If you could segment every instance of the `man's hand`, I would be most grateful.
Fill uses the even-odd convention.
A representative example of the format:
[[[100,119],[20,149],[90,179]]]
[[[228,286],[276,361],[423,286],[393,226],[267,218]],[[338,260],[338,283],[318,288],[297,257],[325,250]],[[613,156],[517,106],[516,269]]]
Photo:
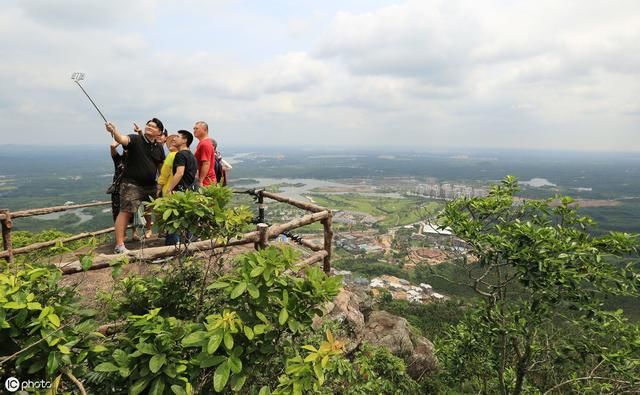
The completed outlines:
[[[142,130],[134,121],[133,126],[134,124],[134,130],[137,134],[141,135],[142,134]]]
[[[107,132],[109,132],[112,136],[116,142],[120,143],[123,147],[128,145],[129,144],[129,140],[128,136],[124,136],[121,134],[119,132],[114,124],[108,121],[105,125]]]
[[[117,133],[117,129],[116,126],[112,123],[110,122],[106,122],[105,125],[107,132],[111,134],[112,136],[116,131]]]

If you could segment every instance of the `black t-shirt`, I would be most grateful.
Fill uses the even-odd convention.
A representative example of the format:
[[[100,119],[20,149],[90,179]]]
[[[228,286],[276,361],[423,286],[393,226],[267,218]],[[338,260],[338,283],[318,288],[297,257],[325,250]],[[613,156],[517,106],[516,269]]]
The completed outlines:
[[[123,175],[123,180],[141,186],[152,186],[156,184],[156,177],[159,169],[164,161],[165,157],[164,151],[161,146],[153,142],[149,142],[144,138],[136,134],[131,134],[129,137],[129,143],[127,146],[127,163]]]
[[[195,157],[190,150],[181,150],[176,153],[174,160],[172,169],[172,173],[175,174],[177,167],[184,166],[185,168],[184,173],[180,181],[173,190],[180,191],[184,191],[193,187],[195,183],[196,178],[197,166],[197,162]]]

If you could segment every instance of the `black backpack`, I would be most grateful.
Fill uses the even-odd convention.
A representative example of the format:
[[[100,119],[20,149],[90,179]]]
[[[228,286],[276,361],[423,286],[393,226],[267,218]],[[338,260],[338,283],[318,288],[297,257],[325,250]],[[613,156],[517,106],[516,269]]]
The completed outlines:
[[[222,183],[223,186],[226,186],[226,175],[223,166],[221,162],[221,158],[216,152],[214,163],[214,169],[217,183]]]

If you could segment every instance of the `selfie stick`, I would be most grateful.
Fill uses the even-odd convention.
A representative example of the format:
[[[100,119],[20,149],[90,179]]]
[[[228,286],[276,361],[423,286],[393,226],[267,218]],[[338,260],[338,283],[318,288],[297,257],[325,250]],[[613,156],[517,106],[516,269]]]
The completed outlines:
[[[71,78],[80,88],[91,102],[100,115],[106,123],[108,122],[104,115],[103,114],[82,86],[79,81],[84,80],[85,75],[84,73],[74,72],[71,77]]]

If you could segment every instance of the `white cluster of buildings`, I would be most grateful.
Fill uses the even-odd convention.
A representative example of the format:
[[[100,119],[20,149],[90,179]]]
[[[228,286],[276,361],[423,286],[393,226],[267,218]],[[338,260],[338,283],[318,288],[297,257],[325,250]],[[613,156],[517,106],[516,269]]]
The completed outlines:
[[[336,235],[335,242],[336,246],[340,247],[344,249],[353,253],[360,254],[379,253],[384,251],[383,248],[376,243],[374,238],[370,237],[357,237],[351,234],[342,234]]]
[[[393,299],[400,300],[406,300],[410,302],[421,303],[428,303],[434,301],[439,301],[446,300],[447,297],[439,293],[433,291],[432,286],[428,284],[422,283],[418,286],[411,285],[409,281],[392,276],[386,275],[385,275],[372,279],[369,285],[375,297],[383,289],[385,289],[391,293]]]
[[[470,186],[459,184],[440,183],[442,184],[420,184],[416,186],[414,192],[409,194],[436,199],[452,200],[454,199],[464,197],[468,198],[475,197],[483,197],[488,195],[488,189],[481,187],[477,188]]]

